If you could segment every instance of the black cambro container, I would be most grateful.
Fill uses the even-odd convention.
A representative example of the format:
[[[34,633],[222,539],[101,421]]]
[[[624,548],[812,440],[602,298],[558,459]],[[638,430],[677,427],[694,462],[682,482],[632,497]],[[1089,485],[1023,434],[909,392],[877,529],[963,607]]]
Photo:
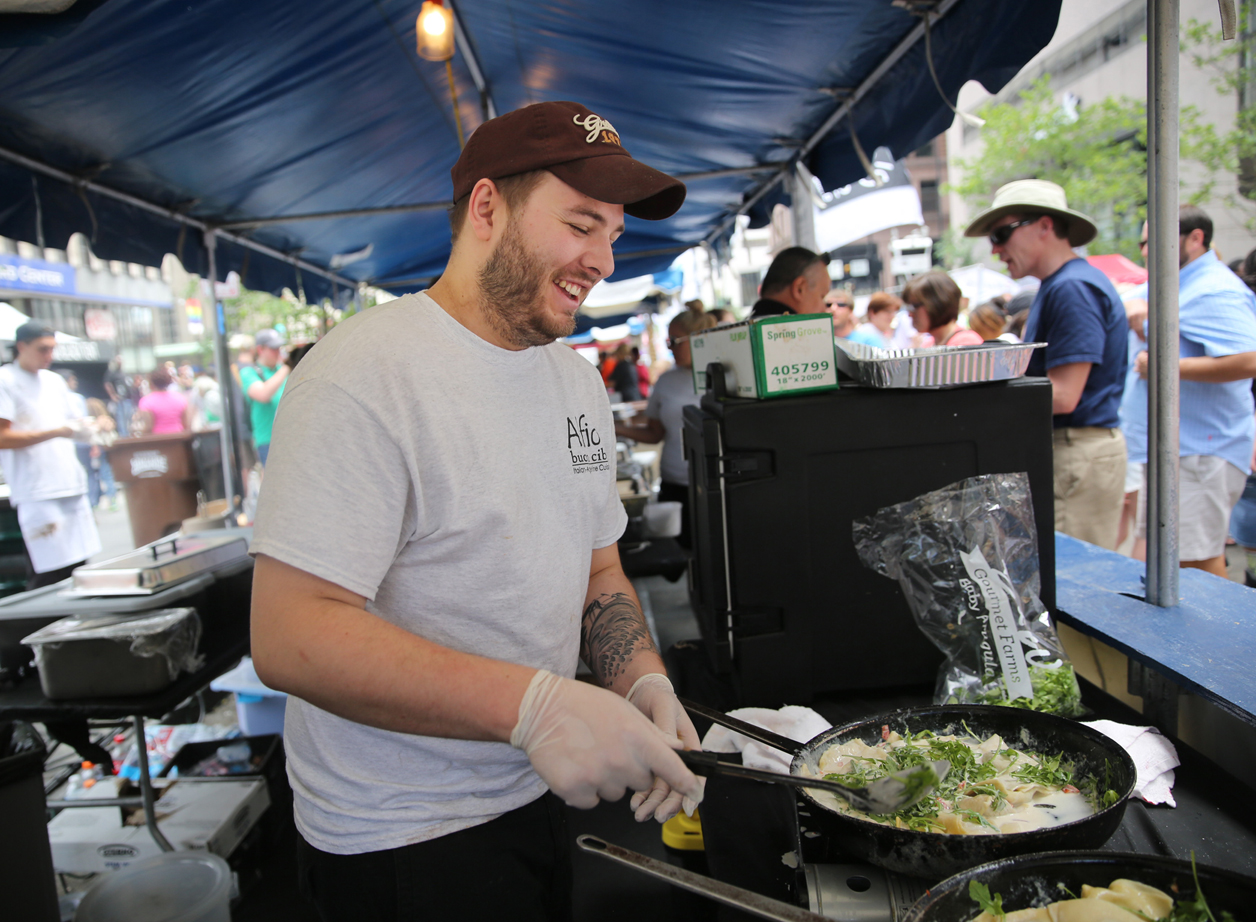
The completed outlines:
[[[1038,537],[1043,603],[1051,611],[1055,606],[1051,386],[1046,379],[1026,378],[947,389],[879,389],[844,384],[838,391],[767,401],[703,397],[700,406],[684,410],[684,444],[689,467],[694,549],[690,583],[691,599],[715,672],[731,676],[742,704],[773,706],[808,703],[817,693],[932,683],[943,656],[918,629],[897,582],[863,567],[856,554],[851,530],[852,520],[974,475],[1024,471],[1029,475]]]
[[[57,922],[60,917],[47,823],[43,782],[43,765],[46,753],[42,740],[27,723],[7,721],[0,723],[0,860],[0,917],[25,922]]]

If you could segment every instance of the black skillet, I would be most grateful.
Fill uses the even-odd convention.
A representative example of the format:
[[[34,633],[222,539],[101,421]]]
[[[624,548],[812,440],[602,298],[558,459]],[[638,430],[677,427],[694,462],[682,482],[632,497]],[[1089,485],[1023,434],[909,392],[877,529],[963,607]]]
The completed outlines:
[[[1118,878],[1130,879],[1158,888],[1175,899],[1194,899],[1196,888],[1189,861],[1158,856],[1103,852],[1059,852],[1021,856],[983,864],[952,876],[933,887],[910,908],[900,922],[969,922],[981,909],[969,896],[969,882],[975,879],[986,885],[992,894],[1000,894],[1005,912],[1033,907],[1070,898],[1061,887],[1080,897],[1082,884],[1105,887]],[[1251,909],[1256,903],[1256,879],[1230,871],[1201,865],[1197,867],[1200,886],[1214,915],[1220,918],[1220,910],[1229,910],[1237,919],[1250,918]]]
[[[800,826],[827,836],[842,852],[899,873],[936,881],[982,863],[1016,855],[1047,851],[1099,848],[1116,832],[1137,779],[1135,765],[1126,751],[1113,740],[1078,722],[1054,715],[1017,708],[968,705],[909,708],[825,731],[804,744],[734,720],[719,712],[682,700],[690,711],[792,755],[791,774],[818,773],[818,759],[831,746],[859,738],[871,746],[881,741],[883,726],[900,733],[930,730],[938,734],[966,734],[965,725],[981,739],[998,733],[1010,747],[1052,755],[1063,752],[1079,776],[1107,777],[1120,800],[1092,816],[1055,827],[1018,833],[965,836],[900,829],[840,813],[802,790],[806,803],[800,805]]]

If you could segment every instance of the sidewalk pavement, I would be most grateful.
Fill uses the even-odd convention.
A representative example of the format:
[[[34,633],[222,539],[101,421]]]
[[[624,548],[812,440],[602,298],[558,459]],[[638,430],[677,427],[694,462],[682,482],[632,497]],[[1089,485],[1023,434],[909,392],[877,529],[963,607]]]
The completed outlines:
[[[103,498],[100,505],[94,512],[102,548],[99,553],[89,558],[89,562],[98,562],[122,555],[134,549],[125,490],[119,486],[116,509],[110,510],[108,500]]]

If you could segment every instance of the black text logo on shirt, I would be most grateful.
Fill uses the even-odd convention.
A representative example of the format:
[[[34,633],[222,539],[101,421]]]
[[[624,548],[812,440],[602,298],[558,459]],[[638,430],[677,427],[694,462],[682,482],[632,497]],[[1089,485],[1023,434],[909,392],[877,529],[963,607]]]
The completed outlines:
[[[586,415],[582,414],[575,418],[567,417],[567,449],[570,455],[574,473],[582,473],[595,470],[609,470],[607,451],[596,428],[589,425]]]

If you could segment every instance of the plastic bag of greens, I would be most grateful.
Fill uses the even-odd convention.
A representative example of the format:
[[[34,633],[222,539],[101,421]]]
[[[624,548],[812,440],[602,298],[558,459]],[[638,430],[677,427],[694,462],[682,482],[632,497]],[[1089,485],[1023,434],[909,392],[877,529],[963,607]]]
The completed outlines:
[[[934,703],[1001,704],[1073,716],[1082,712],[1078,683],[1048,614],[1038,597],[1040,582],[1036,532],[1026,473],[980,475],[878,511],[875,515],[853,522],[853,537],[863,565],[899,581],[919,628],[946,656],[936,684]]]

